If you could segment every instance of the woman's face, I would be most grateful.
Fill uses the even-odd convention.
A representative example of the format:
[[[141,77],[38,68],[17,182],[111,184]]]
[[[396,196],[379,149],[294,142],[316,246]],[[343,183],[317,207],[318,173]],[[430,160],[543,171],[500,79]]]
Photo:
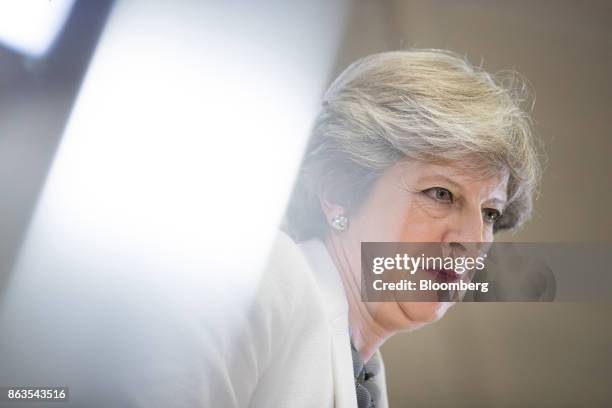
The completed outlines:
[[[350,218],[350,226],[345,232],[349,240],[356,244],[362,242],[437,242],[447,244],[454,243],[493,242],[493,224],[503,211],[506,200],[507,174],[487,178],[468,170],[460,163],[441,164],[425,163],[412,160],[402,160],[391,167],[378,179],[365,202]],[[391,302],[377,303],[367,303],[370,313],[382,326],[396,330],[409,329],[441,318],[452,303],[440,302]],[[359,266],[360,259],[350,261]],[[359,251],[353,252],[359,257]],[[360,273],[361,267],[355,268]]]

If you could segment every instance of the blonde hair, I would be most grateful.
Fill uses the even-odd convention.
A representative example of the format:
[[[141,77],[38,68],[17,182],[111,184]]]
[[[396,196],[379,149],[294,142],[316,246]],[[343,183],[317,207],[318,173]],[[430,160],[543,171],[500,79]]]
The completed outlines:
[[[446,162],[454,160],[490,175],[508,170],[508,201],[502,216],[494,225],[494,230],[512,229],[522,224],[531,214],[533,198],[540,178],[539,150],[531,131],[529,95],[524,80],[514,73],[506,73],[493,76],[451,52],[439,50],[405,50],[370,55],[351,64],[333,83],[325,94],[320,112],[316,120],[287,212],[287,226],[290,234],[298,241],[314,237],[322,237],[327,229],[327,222],[320,206],[319,197],[322,192],[333,192],[334,199],[350,212],[356,210],[373,184],[383,171],[404,157],[424,161]]]

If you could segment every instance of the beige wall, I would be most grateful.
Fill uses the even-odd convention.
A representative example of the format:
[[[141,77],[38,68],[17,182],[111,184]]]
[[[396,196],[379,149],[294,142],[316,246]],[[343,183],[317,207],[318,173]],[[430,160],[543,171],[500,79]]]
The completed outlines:
[[[535,117],[537,133],[544,139],[548,162],[533,220],[514,236],[500,236],[499,240],[544,241],[610,241],[612,237],[611,218],[608,211],[612,200],[611,178],[612,126],[612,3],[587,1],[487,1],[465,0],[379,1],[355,0],[343,46],[338,56],[336,73],[352,60],[370,53],[407,47],[442,48],[466,54],[473,63],[483,62],[487,70],[515,69],[528,78],[536,94]],[[612,406],[612,392],[609,387],[612,376],[612,304],[541,304],[509,303],[504,304],[464,304],[456,306],[442,321],[420,331],[395,336],[383,348],[387,369],[390,402],[393,407],[416,406]]]

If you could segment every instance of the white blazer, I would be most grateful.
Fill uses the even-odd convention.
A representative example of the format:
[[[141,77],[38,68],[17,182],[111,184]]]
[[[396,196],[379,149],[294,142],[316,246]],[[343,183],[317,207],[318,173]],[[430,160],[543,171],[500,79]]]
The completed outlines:
[[[323,243],[315,240],[296,245],[285,233],[279,233],[264,272],[253,306],[244,321],[244,331],[226,346],[218,359],[207,390],[210,406],[235,407],[298,408],[357,407],[349,334],[347,300],[340,277]],[[382,393],[377,408],[388,408],[383,365],[379,374],[375,378]]]
[[[190,274],[142,273],[110,273],[103,267],[94,270],[83,280],[69,268],[50,275],[47,268],[36,265],[14,279],[0,311],[0,384],[57,384],[70,386],[70,406],[120,407],[227,408],[263,407],[301,408],[356,407],[356,400],[350,348],[347,304],[342,282],[322,242],[312,241],[297,246],[286,234],[278,234],[262,277],[226,276],[217,279],[216,274],[208,273],[197,279]],[[379,384],[384,400],[378,408],[386,408],[384,384]],[[384,374],[379,374],[376,378],[384,383]]]

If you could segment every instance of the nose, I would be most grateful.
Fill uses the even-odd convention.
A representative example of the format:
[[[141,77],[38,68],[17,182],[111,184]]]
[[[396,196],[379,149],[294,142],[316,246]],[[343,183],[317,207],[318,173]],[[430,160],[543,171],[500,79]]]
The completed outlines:
[[[483,218],[480,208],[457,212],[454,217],[448,220],[447,231],[443,240],[446,243],[450,244],[456,250],[468,251],[466,243],[480,243],[485,241],[484,233],[485,231]]]

